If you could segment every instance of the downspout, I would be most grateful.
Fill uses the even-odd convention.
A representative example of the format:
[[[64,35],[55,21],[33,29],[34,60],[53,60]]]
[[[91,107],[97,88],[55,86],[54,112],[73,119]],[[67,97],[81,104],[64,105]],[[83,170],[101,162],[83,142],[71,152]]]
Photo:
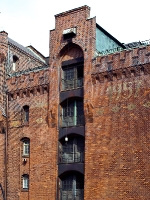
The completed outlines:
[[[5,140],[5,172],[4,170],[5,178],[4,193],[4,200],[7,200],[7,154],[8,138],[8,93],[6,89],[6,125]],[[9,75],[10,65],[10,52],[9,54],[10,50],[9,45],[8,43],[8,47],[7,62],[7,69],[5,69],[5,80],[6,82],[6,77],[8,73]]]
[[[2,192],[2,194],[3,200],[5,200],[4,191],[2,186],[0,182],[0,189]]]
[[[8,93],[6,93],[6,126],[5,141],[5,194],[4,192],[5,198],[3,199],[7,200],[7,152],[8,138]]]

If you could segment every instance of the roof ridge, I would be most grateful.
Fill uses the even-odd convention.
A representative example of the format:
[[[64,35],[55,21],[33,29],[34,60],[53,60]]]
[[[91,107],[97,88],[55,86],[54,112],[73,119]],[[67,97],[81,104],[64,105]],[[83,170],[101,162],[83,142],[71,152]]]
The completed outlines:
[[[26,47],[25,47],[12,39],[8,37],[8,42],[13,45],[22,50],[23,51],[36,59],[37,59],[45,64],[45,61],[44,61],[37,56],[31,51]]]

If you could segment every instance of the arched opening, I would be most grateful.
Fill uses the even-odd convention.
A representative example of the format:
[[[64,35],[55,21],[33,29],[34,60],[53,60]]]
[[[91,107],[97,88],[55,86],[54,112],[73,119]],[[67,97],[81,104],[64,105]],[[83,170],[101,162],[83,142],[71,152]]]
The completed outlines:
[[[61,80],[61,91],[71,90],[74,89],[81,88],[83,85],[83,73],[84,75],[83,68],[84,68],[83,65],[84,61],[83,56],[83,52],[81,48],[77,45],[72,43],[70,43],[64,47],[60,52],[60,56],[62,57],[62,61]]]
[[[83,163],[84,161],[84,138],[74,134],[73,135],[67,136],[60,141],[59,144],[59,163],[65,163],[63,164],[72,163]]]
[[[25,157],[29,157],[30,151],[30,139],[26,137],[24,138],[22,138],[21,141],[22,142],[21,147],[22,156]]]
[[[62,69],[62,91],[70,90],[79,88],[83,87],[83,63],[77,63],[79,64],[75,64],[67,66],[63,66]]]
[[[73,171],[63,175],[60,179],[60,187],[59,200],[83,200],[84,198],[84,178],[83,174],[78,173],[78,172]]]

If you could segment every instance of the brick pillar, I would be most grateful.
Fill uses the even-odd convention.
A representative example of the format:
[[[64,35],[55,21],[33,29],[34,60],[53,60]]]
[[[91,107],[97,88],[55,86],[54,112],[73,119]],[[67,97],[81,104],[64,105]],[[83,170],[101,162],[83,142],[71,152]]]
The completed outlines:
[[[7,54],[8,44],[8,35],[5,31],[1,31],[3,32],[0,32],[0,183],[2,187],[2,189],[1,191],[0,189],[0,199],[1,199],[2,190],[5,191],[5,134],[6,126],[5,122],[6,104],[6,98],[5,91],[6,81],[5,83],[6,77],[5,77],[6,75],[5,70]]]

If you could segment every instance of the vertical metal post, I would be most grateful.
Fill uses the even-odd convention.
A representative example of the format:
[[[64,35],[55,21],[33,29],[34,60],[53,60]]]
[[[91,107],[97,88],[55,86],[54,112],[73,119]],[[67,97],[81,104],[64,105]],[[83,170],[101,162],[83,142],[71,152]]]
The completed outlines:
[[[74,124],[76,127],[77,123],[77,110],[76,99],[74,102]]]

